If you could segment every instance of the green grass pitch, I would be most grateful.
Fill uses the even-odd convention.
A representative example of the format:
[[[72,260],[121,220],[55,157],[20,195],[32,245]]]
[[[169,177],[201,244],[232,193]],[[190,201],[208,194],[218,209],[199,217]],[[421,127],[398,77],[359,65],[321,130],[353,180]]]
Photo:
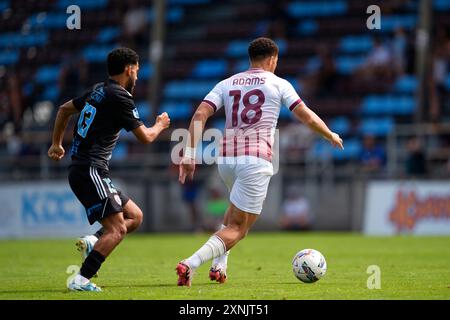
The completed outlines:
[[[65,288],[66,280],[70,275],[65,272],[69,266],[80,264],[80,257],[75,248],[75,240],[14,240],[0,241],[0,299],[149,299],[153,300],[212,299],[228,300],[239,299],[261,300],[348,299],[450,299],[450,237],[367,237],[357,234],[339,233],[269,233],[250,232],[248,236],[231,251],[228,270],[228,283],[221,285],[208,280],[209,263],[202,266],[197,270],[191,288],[176,287],[175,267],[178,261],[190,255],[208,239],[209,234],[140,234],[127,237],[104,264],[95,283],[103,288],[103,293],[70,292]],[[297,280],[292,273],[291,261],[296,252],[305,248],[315,248],[323,253],[329,267],[324,278],[313,284],[304,284]],[[369,265],[378,265],[381,271],[381,289],[367,289],[367,281],[371,274],[366,273]]]

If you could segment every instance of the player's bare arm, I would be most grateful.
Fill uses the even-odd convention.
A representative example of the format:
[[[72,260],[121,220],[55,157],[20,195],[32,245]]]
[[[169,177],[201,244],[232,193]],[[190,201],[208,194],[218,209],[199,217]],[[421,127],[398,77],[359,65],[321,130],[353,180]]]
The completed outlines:
[[[48,151],[48,156],[53,160],[58,161],[62,159],[65,155],[65,151],[62,145],[63,136],[69,120],[72,115],[80,112],[73,105],[72,99],[59,107],[55,121],[52,139],[52,144]]]
[[[315,114],[310,108],[309,109],[303,101],[293,111],[295,115],[298,119],[309,127],[309,128],[318,133],[324,138],[330,142],[334,147],[338,147],[344,149],[343,145],[343,141],[338,134],[331,131],[320,117]]]
[[[189,139],[184,156],[180,163],[179,172],[179,182],[184,184],[187,177],[192,180],[194,175],[195,167],[195,149],[202,134],[194,134],[195,128],[198,128],[198,124],[200,124],[201,132],[202,133],[204,129],[205,125],[207,121],[214,113],[214,111],[210,105],[204,102],[202,102],[197,109],[192,118],[190,123],[189,132]],[[197,126],[195,125],[197,122]]]
[[[134,134],[141,143],[146,144],[153,143],[163,130],[167,129],[170,125],[170,119],[167,113],[165,112],[156,117],[155,125],[149,128],[144,125],[142,125],[132,131]]]

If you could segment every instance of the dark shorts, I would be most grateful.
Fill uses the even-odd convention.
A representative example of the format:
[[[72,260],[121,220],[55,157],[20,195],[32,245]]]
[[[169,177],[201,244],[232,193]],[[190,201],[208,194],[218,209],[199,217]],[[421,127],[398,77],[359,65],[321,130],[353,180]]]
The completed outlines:
[[[107,171],[98,168],[87,166],[82,166],[72,165],[69,169],[69,183],[72,190],[78,199],[85,208],[90,225],[97,221],[100,221],[109,215],[120,212],[123,212],[123,207],[130,199],[114,186]]]

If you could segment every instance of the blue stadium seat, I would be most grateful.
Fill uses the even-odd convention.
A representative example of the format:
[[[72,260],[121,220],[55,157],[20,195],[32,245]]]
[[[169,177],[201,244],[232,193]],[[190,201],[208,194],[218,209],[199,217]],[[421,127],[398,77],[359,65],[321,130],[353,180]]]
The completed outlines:
[[[358,138],[351,138],[344,141],[344,150],[337,148],[333,147],[329,142],[323,139],[319,139],[315,141],[310,151],[312,156],[315,158],[319,158],[323,159],[332,158],[336,160],[354,160],[358,159],[361,153],[362,148],[362,144]]]
[[[80,7],[81,11],[84,10],[88,10],[106,8],[108,4],[108,0],[59,0],[55,6],[59,9],[65,9],[71,5],[77,5]]]
[[[362,115],[410,115],[414,113],[415,107],[415,99],[411,96],[382,95],[371,95],[363,99],[361,109]]]
[[[192,104],[188,102],[165,102],[167,103],[163,103],[160,107],[160,112],[158,113],[166,112],[168,113],[171,120],[185,120],[189,119],[192,115],[193,111]]]
[[[96,40],[101,43],[106,43],[110,42],[114,40],[120,35],[120,30],[122,30],[118,27],[106,27],[102,29],[101,29],[97,36]]]
[[[35,80],[39,83],[44,83],[53,82],[53,83],[57,82],[60,72],[60,66],[58,65],[47,65],[40,67],[37,71],[35,76]]]
[[[208,92],[212,90],[218,81],[199,81],[188,80],[184,81],[172,81],[166,84],[164,91],[165,98],[172,99],[184,99],[188,98],[197,99],[203,99]]]
[[[150,105],[147,101],[143,100],[135,103],[135,105],[138,110],[139,115],[142,121],[150,121],[150,119],[149,119],[152,112],[152,109]]]
[[[7,65],[12,65],[18,62],[19,57],[19,53],[20,54],[18,50],[13,50],[15,51],[0,51],[0,64]]]
[[[315,33],[316,33],[319,28],[319,27],[316,21],[312,20],[307,20],[300,22],[297,26],[296,31],[297,29],[298,34],[303,35],[311,35]]]
[[[362,145],[361,141],[357,138],[353,138],[349,139],[344,140],[344,150],[342,150],[338,148],[333,148],[332,151],[333,159],[338,160],[354,160],[359,158],[362,150]]]
[[[294,119],[294,116],[290,110],[286,106],[282,105],[280,109],[279,119],[283,120],[287,120]]]
[[[115,148],[114,148],[112,156],[113,162],[117,161],[124,160],[127,158],[128,152],[128,147],[127,143],[120,140],[117,143]]]
[[[291,16],[299,18],[307,17],[330,16],[342,15],[346,13],[348,9],[347,2],[338,0],[332,1],[331,0],[327,1],[297,1],[293,2],[288,5],[288,12]]]
[[[209,78],[211,77],[220,78],[224,77],[227,71],[228,65],[226,60],[222,59],[215,60],[205,60],[199,61],[192,72],[192,76],[196,78]]]
[[[450,90],[450,73],[449,73],[446,78],[445,82],[445,86],[447,90]]]
[[[355,71],[358,67],[362,65],[366,59],[366,57],[364,56],[339,56],[336,60],[336,66],[339,73],[344,74],[349,74]]]
[[[65,11],[61,13],[50,12],[48,13],[39,13],[32,16],[29,20],[30,25],[32,29],[41,28],[48,29],[65,28],[66,26],[68,16]]]
[[[233,67],[233,73],[236,73],[243,72],[249,69],[250,66],[249,59],[247,59],[249,58],[238,61]]]
[[[23,34],[19,32],[15,33],[5,33],[0,35],[0,48],[17,48],[37,46],[41,46],[47,43],[49,37],[47,32],[35,32],[27,34]]]
[[[94,63],[104,63],[106,60],[108,53],[117,47],[116,45],[91,45],[93,46],[86,47],[83,51],[83,56],[86,61]]]
[[[433,8],[437,11],[450,11],[450,1],[446,0],[434,0],[433,3]]]
[[[337,117],[332,119],[329,123],[330,129],[333,131],[337,133],[341,136],[345,136],[349,134],[351,130],[351,125],[349,120],[345,117]]]
[[[10,7],[10,5],[9,0],[4,0],[0,1],[0,12],[4,10],[5,10]]]
[[[394,86],[394,90],[398,92],[406,93],[410,93],[410,94],[414,93],[417,87],[417,79],[415,76],[411,75],[404,75],[397,80]]]
[[[229,57],[238,57],[240,58],[247,57],[248,53],[247,53],[249,41],[245,40],[238,40],[234,41],[231,41],[228,45],[227,49],[226,50],[226,55]]]
[[[144,80],[148,80],[152,77],[154,69],[153,70],[153,65],[147,62],[140,65],[139,70],[138,78]]]
[[[416,28],[417,24],[417,17],[414,15],[383,15],[382,19],[381,20],[381,28],[380,32],[391,32],[400,27],[401,27],[406,30],[413,30]]]
[[[362,35],[358,36],[347,36],[342,38],[340,42],[340,49],[342,52],[349,53],[365,53],[372,49],[373,45],[373,38],[368,35]]]
[[[388,135],[392,130],[394,126],[394,122],[392,118],[370,118],[366,119],[363,119],[360,124],[359,131],[362,135],[368,134],[373,135],[378,137],[382,137]]]
[[[46,86],[40,98],[43,100],[49,100],[55,102],[56,102],[59,96],[59,87],[53,84],[49,84],[51,85]]]

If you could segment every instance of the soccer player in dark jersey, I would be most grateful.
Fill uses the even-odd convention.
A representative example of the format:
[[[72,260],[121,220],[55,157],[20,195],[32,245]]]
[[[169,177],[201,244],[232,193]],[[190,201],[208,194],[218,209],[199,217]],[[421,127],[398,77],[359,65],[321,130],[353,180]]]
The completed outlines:
[[[96,84],[82,96],[69,101],[60,107],[56,117],[51,148],[47,151],[50,158],[57,161],[66,154],[62,144],[63,135],[70,117],[75,114],[79,114],[74,131],[71,150],[72,162],[69,168],[69,184],[74,193],[85,208],[90,225],[97,221],[104,227],[95,235],[80,238],[77,244],[82,245],[85,256],[79,274],[75,276],[68,286],[70,290],[85,291],[100,291],[102,290],[90,281],[100,268],[102,263],[127,234],[138,228],[142,222],[143,214],[140,208],[129,198],[114,186],[109,177],[109,161],[122,129],[133,132],[139,141],[146,144],[154,141],[163,130],[170,126],[169,114],[163,113],[157,117],[154,127],[147,128],[140,119],[132,97],[139,68],[139,56],[130,48],[118,48],[108,53],[107,64],[109,77],[105,82]]]

